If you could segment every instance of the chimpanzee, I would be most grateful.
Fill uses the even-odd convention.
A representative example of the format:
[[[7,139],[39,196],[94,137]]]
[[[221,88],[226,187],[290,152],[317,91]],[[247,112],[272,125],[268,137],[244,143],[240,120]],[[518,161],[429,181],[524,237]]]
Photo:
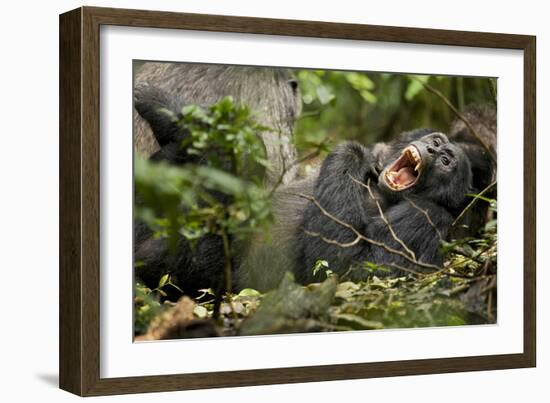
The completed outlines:
[[[458,143],[450,141],[444,133],[428,129],[420,129],[403,134],[391,143],[367,147],[355,142],[346,142],[339,145],[325,158],[317,174],[284,186],[275,193],[273,203],[276,221],[269,235],[270,241],[264,240],[261,234],[239,249],[235,258],[236,288],[250,287],[264,291],[277,286],[285,271],[293,271],[297,280],[303,284],[322,279],[322,273],[314,274],[313,268],[317,260],[326,260],[333,273],[350,273],[352,278],[362,278],[369,273],[364,270],[349,270],[366,262],[384,266],[396,274],[409,270],[424,271],[441,265],[440,242],[446,238],[451,224],[468,200],[466,195],[474,191],[470,158]],[[145,283],[157,280],[163,272],[170,272],[185,285],[185,290],[215,287],[223,270],[223,249],[216,237],[206,237],[200,240],[198,248],[193,252],[184,238],[180,239],[176,254],[170,254],[165,241],[144,236],[136,229],[135,256],[146,264],[140,271],[140,276]],[[135,107],[139,114],[148,121],[162,149],[150,157],[177,164],[189,162],[186,152],[179,146],[186,133],[177,127],[161,109],[179,110],[183,100],[171,97],[153,86],[137,86],[135,93]]]
[[[360,144],[351,142],[342,144],[329,154],[323,162],[313,190],[313,197],[305,208],[301,223],[297,230],[297,268],[296,275],[299,281],[306,283],[315,280],[312,269],[318,259],[328,261],[330,270],[344,274],[352,265],[367,262],[385,266],[395,273],[408,268],[418,271],[425,271],[442,264],[442,257],[439,252],[441,240],[445,239],[450,226],[464,204],[467,194],[471,192],[472,179],[470,161],[461,148],[448,140],[445,134],[427,129],[421,129],[403,135],[390,145],[388,156],[381,160],[368,148]],[[359,270],[359,277],[364,276],[367,271]]]

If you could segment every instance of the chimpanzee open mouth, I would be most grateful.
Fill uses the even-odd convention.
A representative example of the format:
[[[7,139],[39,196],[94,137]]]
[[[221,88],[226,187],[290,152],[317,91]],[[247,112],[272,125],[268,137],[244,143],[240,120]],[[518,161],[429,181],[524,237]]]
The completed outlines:
[[[420,176],[422,167],[422,158],[417,148],[413,145],[409,145],[402,152],[400,157],[388,168],[386,170],[384,177],[386,184],[393,190],[399,191],[409,188],[415,184]]]

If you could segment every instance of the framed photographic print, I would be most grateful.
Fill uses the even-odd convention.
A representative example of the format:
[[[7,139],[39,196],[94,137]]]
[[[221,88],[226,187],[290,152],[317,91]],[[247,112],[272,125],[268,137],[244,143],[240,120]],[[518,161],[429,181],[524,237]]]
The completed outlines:
[[[83,7],[60,15],[60,387],[82,396],[515,368],[535,366],[535,165],[535,37],[519,35]]]

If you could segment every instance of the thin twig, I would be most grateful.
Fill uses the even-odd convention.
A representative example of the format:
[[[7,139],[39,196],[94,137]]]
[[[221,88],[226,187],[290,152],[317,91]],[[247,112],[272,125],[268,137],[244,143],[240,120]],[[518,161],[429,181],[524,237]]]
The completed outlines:
[[[408,254],[390,247],[384,243],[367,237],[362,234],[351,225],[339,219],[330,213],[324,208],[323,208],[315,198],[301,193],[290,193],[296,196],[303,198],[313,203],[321,212],[321,213],[335,222],[351,231],[359,238],[371,244],[382,248],[388,252],[402,257],[409,262],[422,267],[439,271],[443,269],[439,266],[419,261],[411,258]]]
[[[278,134],[279,142],[279,156],[282,163],[281,172],[277,181],[271,190],[268,196],[269,200],[272,197],[275,192],[280,186],[284,181],[284,178],[287,172],[290,171],[291,167],[286,168],[286,160],[284,154],[283,143],[281,139],[282,134],[280,130],[277,131]]]
[[[388,228],[393,239],[401,245],[411,256],[416,261],[416,256],[414,252],[405,244],[403,240],[398,237],[392,227],[391,224],[385,215],[378,200],[374,195],[370,186],[370,178],[366,184],[359,180],[355,178],[350,174],[348,175],[354,182],[367,189],[370,197],[374,200],[377,207],[381,218]]]
[[[453,112],[460,120],[464,122],[472,134],[488,153],[492,160],[496,163],[496,157],[489,147],[473,126],[465,116],[451,103],[449,99],[438,90],[429,84],[424,82],[416,77],[414,76],[409,76],[413,79],[420,83],[427,90],[440,98]]]
[[[268,196],[270,199],[282,184],[285,176],[288,171],[301,163],[317,156],[320,154],[320,150],[317,150],[304,156],[296,160],[287,167],[286,168],[285,164],[283,160],[283,168],[281,173],[277,181],[271,190]]]
[[[304,233],[310,236],[318,237],[327,243],[338,246],[342,248],[348,248],[356,245],[361,239],[361,237],[357,237],[352,241],[345,243],[341,243],[335,240],[330,239],[323,236],[319,233],[317,232],[313,232],[305,230]]]
[[[228,236],[226,231],[222,229],[221,236],[223,241],[223,245],[225,260],[224,268],[225,282],[225,289],[226,293],[230,293],[232,289],[232,263],[231,258],[232,260],[230,245]]]
[[[427,209],[425,210],[421,208],[413,202],[410,198],[406,197],[405,198],[413,207],[419,211],[424,214],[428,222],[434,229],[438,235],[438,236],[441,242],[443,239],[441,233],[437,227],[432,220],[429,214]]]
[[[479,256],[473,256],[469,255],[465,252],[464,251],[457,248],[453,248],[452,252],[457,255],[461,256],[467,259],[472,262],[477,263],[481,265],[483,262],[479,260]]]
[[[487,258],[484,263],[482,269],[481,273],[482,275],[486,275],[488,271],[489,267],[489,266],[491,263],[491,259],[489,258]]]
[[[306,119],[307,118],[320,116],[322,111],[320,110],[316,110],[314,111],[301,113],[300,116],[297,117],[296,120]]]
[[[348,276],[355,270],[355,266],[354,265],[350,265],[348,269],[343,274],[339,276],[339,278],[342,282],[345,278],[352,278]]]
[[[453,222],[450,227],[454,227],[460,220],[465,214],[477,201],[482,196],[492,188],[496,185],[497,181],[495,181],[490,184],[473,198],[473,199],[462,211]]]
[[[398,269],[403,271],[414,275],[421,276],[431,275],[433,273],[424,273],[418,272],[412,269],[408,268],[404,266],[393,263],[383,263],[378,266],[391,266]]]
[[[489,280],[488,284],[480,291],[480,294],[483,294],[495,288],[496,288],[496,276],[488,278],[484,279],[486,280]]]
[[[450,290],[449,295],[449,296],[453,296],[460,293],[461,292],[470,288],[470,282],[463,284],[456,287]]]

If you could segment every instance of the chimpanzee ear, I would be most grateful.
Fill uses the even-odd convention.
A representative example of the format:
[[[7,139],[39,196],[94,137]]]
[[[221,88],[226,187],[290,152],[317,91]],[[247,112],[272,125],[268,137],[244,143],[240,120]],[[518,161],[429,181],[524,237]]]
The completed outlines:
[[[135,86],[134,91],[134,105],[139,115],[147,121],[150,126],[157,141],[161,147],[181,139],[182,137],[182,131],[177,124],[177,120],[179,112],[184,104],[181,98],[167,93],[160,88],[144,83],[140,83]]]

